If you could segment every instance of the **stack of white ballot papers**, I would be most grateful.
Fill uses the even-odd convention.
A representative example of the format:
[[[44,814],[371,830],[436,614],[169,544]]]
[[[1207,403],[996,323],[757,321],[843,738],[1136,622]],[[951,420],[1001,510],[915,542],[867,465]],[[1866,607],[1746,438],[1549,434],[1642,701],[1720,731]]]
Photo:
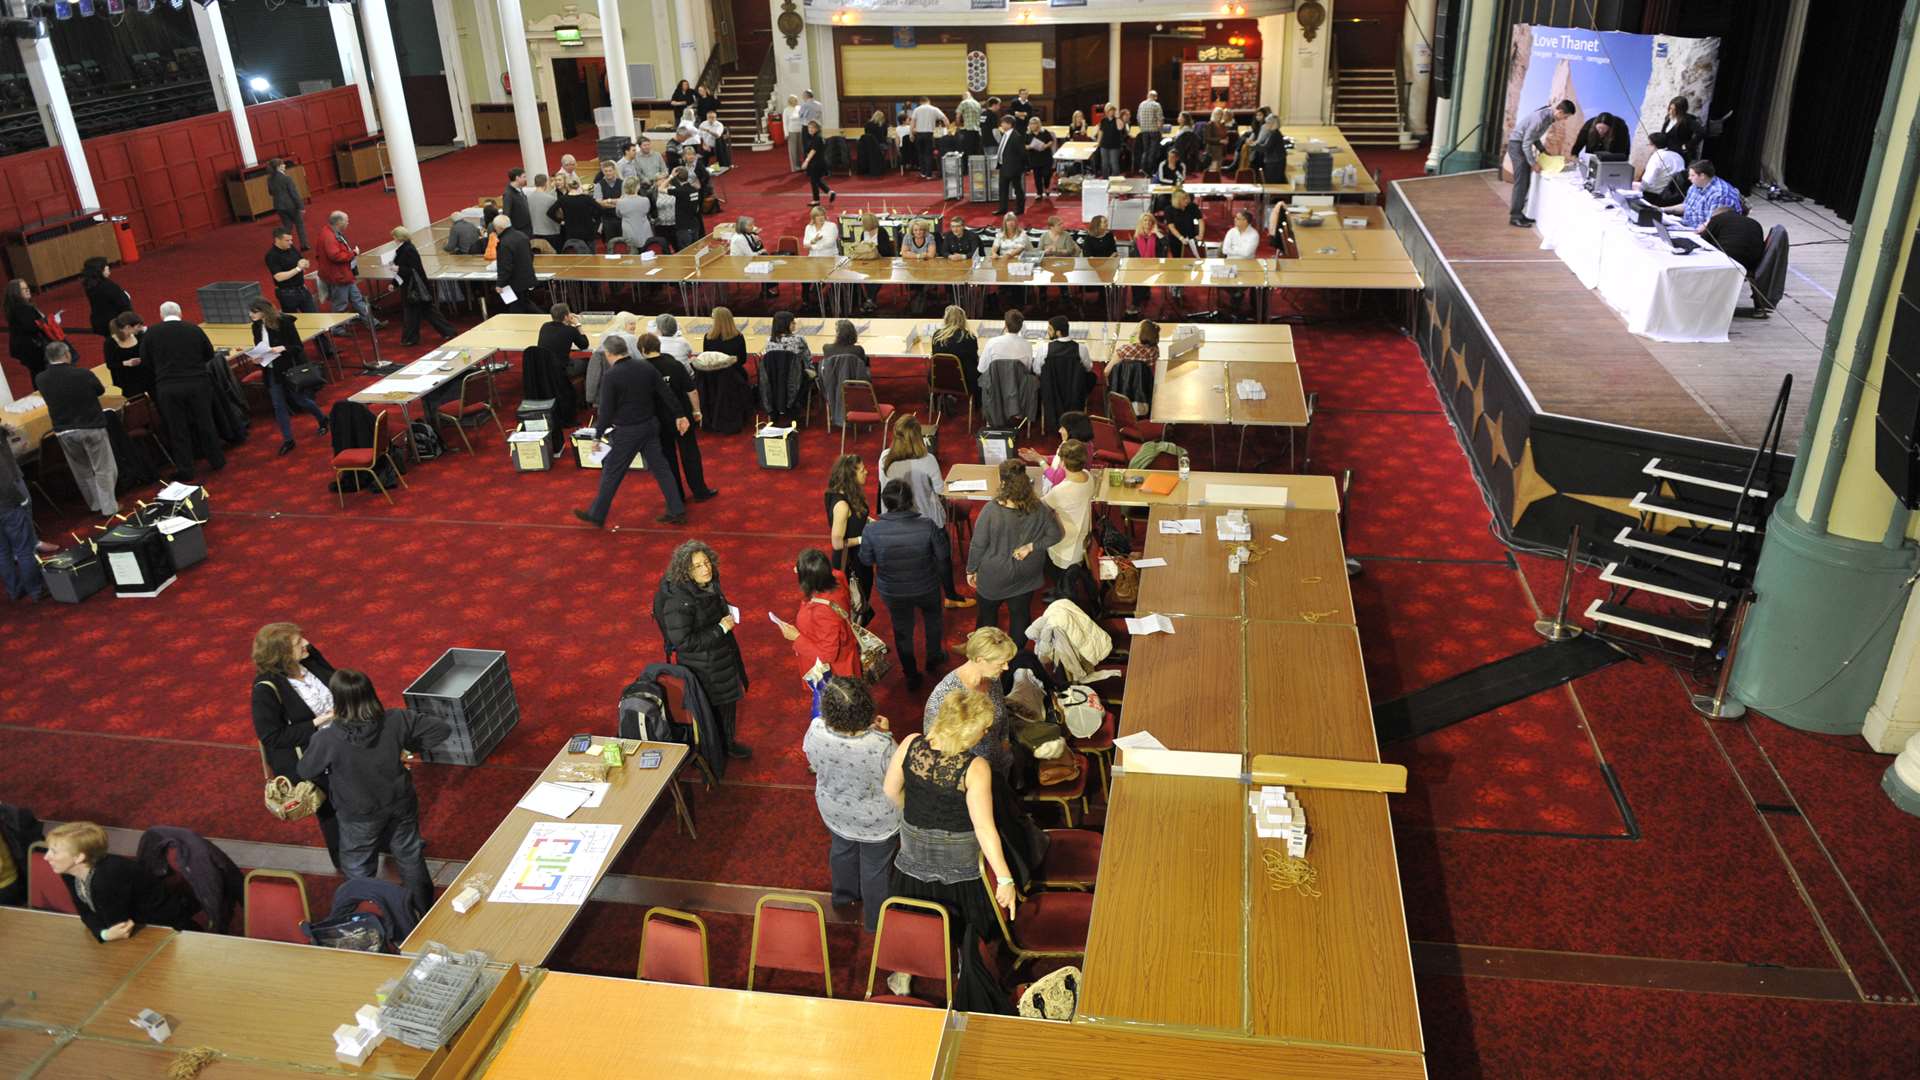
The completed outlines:
[[[1163,535],[1200,535],[1202,530],[1201,519],[1195,518],[1187,519],[1164,519],[1159,524],[1159,532]]]

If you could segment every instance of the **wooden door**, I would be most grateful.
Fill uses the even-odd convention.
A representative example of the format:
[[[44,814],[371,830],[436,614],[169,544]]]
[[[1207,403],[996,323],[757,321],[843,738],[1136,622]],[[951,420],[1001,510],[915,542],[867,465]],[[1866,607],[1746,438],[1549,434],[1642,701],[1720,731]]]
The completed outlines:
[[[734,25],[734,18],[731,0],[709,0],[709,4],[714,31],[716,49],[720,63],[724,66],[730,67],[736,63],[739,55]]]

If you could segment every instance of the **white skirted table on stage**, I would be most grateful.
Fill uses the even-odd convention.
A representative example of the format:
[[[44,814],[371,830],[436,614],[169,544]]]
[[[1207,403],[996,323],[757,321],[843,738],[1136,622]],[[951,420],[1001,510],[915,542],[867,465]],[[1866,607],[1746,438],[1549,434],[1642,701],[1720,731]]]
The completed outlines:
[[[1673,252],[1650,230],[1636,229],[1612,202],[1591,196],[1573,173],[1539,178],[1530,200],[1544,248],[1554,251],[1586,287],[1596,290],[1625,321],[1631,333],[1664,342],[1724,342],[1746,280],[1742,266],[1704,241],[1699,249],[1684,255]],[[1692,236],[1673,219],[1668,224],[1674,235]]]

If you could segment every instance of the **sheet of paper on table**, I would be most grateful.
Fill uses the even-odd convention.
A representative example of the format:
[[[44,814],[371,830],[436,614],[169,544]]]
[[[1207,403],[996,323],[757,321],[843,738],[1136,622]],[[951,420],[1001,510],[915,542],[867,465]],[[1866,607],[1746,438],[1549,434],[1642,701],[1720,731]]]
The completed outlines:
[[[564,819],[585,804],[591,793],[578,787],[549,782],[542,782],[537,784],[516,804],[516,808]]]
[[[1129,749],[1151,749],[1164,750],[1168,748],[1145,729],[1128,735],[1119,737],[1114,740],[1114,745]]]
[[[974,480],[957,480],[947,485],[947,491],[951,493],[961,493],[974,492],[985,493],[988,489],[988,482],[982,478]]]
[[[1193,518],[1191,519],[1170,519],[1162,520],[1159,525],[1159,532],[1163,535],[1180,535],[1184,534],[1199,535],[1202,530],[1201,519]]]
[[[605,782],[567,782],[558,781],[551,782],[551,786],[584,791],[587,795],[586,799],[580,804],[580,808],[593,808],[601,806],[607,793],[610,789],[610,784]]]
[[[1167,565],[1167,560],[1162,557],[1135,559],[1132,564],[1138,569],[1142,569],[1159,567],[1163,567]]]
[[[1174,634],[1175,628],[1171,620],[1165,615],[1156,613],[1137,617],[1130,617],[1125,620],[1128,631],[1132,634],[1138,636],[1161,632]]]

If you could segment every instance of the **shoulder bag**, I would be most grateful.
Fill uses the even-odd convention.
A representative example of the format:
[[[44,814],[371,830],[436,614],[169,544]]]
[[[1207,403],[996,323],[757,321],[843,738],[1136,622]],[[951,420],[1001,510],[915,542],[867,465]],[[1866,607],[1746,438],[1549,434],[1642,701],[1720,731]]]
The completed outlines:
[[[264,801],[268,811],[281,821],[297,821],[314,815],[325,801],[325,794],[310,781],[295,782],[284,776],[274,775],[266,762],[264,745],[260,751],[265,777]],[[268,685],[278,699],[281,695],[277,685],[267,680],[260,680],[256,685]]]
[[[892,664],[889,647],[880,637],[859,624],[842,608],[829,600],[828,605],[847,623],[854,635],[861,660],[863,676],[870,685],[877,684],[890,672]]]

